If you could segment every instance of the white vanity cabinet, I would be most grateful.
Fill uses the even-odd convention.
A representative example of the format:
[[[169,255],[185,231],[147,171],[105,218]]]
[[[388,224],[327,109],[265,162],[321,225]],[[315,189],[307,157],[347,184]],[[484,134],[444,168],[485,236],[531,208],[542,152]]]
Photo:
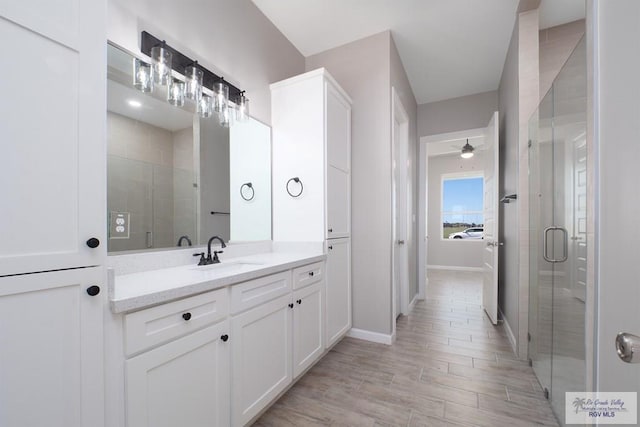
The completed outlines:
[[[327,259],[326,268],[327,272],[326,289],[326,340],[328,348],[333,345],[351,329],[352,319],[351,288],[343,285],[350,282],[350,239],[333,239],[327,242]]]
[[[103,264],[105,255],[106,205],[105,103],[106,59],[104,51],[106,39],[106,1],[102,0],[23,0],[0,2],[0,38],[9,42],[3,48],[3,58],[12,58],[9,65],[4,66],[0,83],[2,122],[0,133],[3,149],[0,158],[0,181],[2,185],[2,220],[0,226],[0,275],[48,271]],[[99,240],[100,247],[90,248],[86,242],[93,237]]]
[[[326,70],[321,68],[271,85],[273,140],[273,237],[275,241],[297,241],[324,242],[327,248],[326,298],[322,298],[325,314],[324,333],[327,347],[333,345],[351,329],[351,276],[350,272],[351,200],[351,101],[346,93]]]
[[[327,71],[322,68],[271,85],[273,166],[273,240],[278,241],[321,241],[332,238],[350,237],[350,203],[351,102],[350,98]]]
[[[0,38],[6,42],[3,48],[4,67],[0,81],[1,140],[0,177],[2,192],[0,231],[0,426],[99,427],[104,425],[103,312],[107,292],[104,283],[104,273],[105,249],[106,174],[104,93],[106,66],[104,50],[106,38],[106,0],[23,0],[0,2]]]
[[[237,310],[243,310],[231,318],[232,354],[232,426],[243,426],[252,420],[290,385],[292,381],[308,368],[324,354],[324,263],[320,262],[240,284],[236,290],[232,286],[232,293],[255,296],[251,298],[237,299],[245,304],[236,304]],[[257,302],[252,305],[246,304],[251,299]]]
[[[229,426],[230,351],[231,347],[228,316],[229,308],[228,288],[224,288],[124,315],[125,353],[134,355],[125,361],[125,384],[126,418],[128,427],[171,427],[179,425],[200,426]]]
[[[39,426],[64,427],[102,426],[104,422],[103,400],[103,307],[106,297],[106,291],[97,292],[95,286],[103,281],[103,268],[86,268],[0,278],[0,426]]]

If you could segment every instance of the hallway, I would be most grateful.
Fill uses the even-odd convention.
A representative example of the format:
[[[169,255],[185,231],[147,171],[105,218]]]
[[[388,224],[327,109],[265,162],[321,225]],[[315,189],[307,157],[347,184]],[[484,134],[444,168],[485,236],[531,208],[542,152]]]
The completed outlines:
[[[339,343],[256,422],[255,426],[489,426],[526,426],[539,425],[558,426],[556,421],[535,377],[526,362],[517,360],[513,354],[503,327],[491,325],[481,308],[482,273],[430,270],[426,300],[418,303],[409,315],[398,320],[396,341],[392,347],[346,337]]]

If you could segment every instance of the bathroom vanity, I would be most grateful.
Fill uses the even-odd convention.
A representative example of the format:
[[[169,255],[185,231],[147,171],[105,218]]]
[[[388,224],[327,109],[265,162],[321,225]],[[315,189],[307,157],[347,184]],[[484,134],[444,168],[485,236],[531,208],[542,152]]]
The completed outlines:
[[[219,264],[200,266],[193,264],[138,272],[116,276],[111,269],[109,277],[110,314],[105,328],[108,339],[107,366],[108,411],[115,411],[114,423],[131,426],[167,426],[183,425],[242,426],[252,421],[327,351],[326,326],[328,320],[325,303],[325,256],[319,244],[316,250],[287,249],[225,259]]]

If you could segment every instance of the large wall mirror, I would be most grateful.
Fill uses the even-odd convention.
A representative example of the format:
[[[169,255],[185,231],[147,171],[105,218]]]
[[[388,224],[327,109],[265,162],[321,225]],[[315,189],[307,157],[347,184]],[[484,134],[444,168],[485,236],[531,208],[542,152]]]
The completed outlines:
[[[160,87],[150,93],[143,93],[133,87],[133,55],[110,44],[108,48],[107,115],[108,175],[107,204],[108,212],[108,252],[153,250],[205,244],[211,236],[218,235],[226,241],[245,242],[271,239],[271,132],[269,127],[251,118],[244,122],[232,122],[229,127],[222,127],[216,117],[200,118],[195,112],[195,102],[186,99],[184,107],[176,107],[166,102],[166,88]]]

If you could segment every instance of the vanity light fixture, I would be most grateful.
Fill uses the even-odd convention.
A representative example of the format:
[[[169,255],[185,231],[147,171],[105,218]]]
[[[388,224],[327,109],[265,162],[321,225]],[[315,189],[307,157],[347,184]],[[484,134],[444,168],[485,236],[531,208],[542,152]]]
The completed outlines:
[[[185,68],[186,96],[191,99],[197,101],[201,98],[202,94],[203,75],[203,71],[198,68],[197,62],[196,60],[193,64]]]
[[[197,106],[197,112],[201,118],[207,118],[211,117],[213,113],[213,109],[212,100],[210,96],[203,93],[198,101]]]
[[[167,93],[167,101],[171,104],[175,106],[182,107],[185,101],[185,83],[179,80],[171,78]]]
[[[461,157],[465,159],[467,159],[473,157],[474,153],[474,147],[469,144],[468,139],[467,139],[465,144],[462,148],[461,153]]]
[[[241,91],[240,94],[236,100],[236,120],[239,122],[246,122],[249,118],[249,99],[244,96],[245,91]]]
[[[153,83],[152,66],[139,59],[134,58],[133,65],[133,80],[134,87],[142,92],[147,93],[152,92],[154,87]]]
[[[161,85],[166,85],[171,82],[172,60],[172,52],[167,49],[166,43],[163,40],[160,44],[151,48],[150,54],[153,66],[153,74],[154,82]]]
[[[202,66],[193,60],[147,32],[142,30],[140,48],[142,53],[148,55],[151,59],[151,66],[138,59],[134,61],[134,86],[144,92],[152,92],[154,83],[168,86],[167,101],[176,106],[183,106],[186,97],[195,101],[197,113],[204,118],[211,117],[215,111],[222,126],[228,127],[235,118],[241,121],[248,120],[248,101],[241,90]],[[235,107],[229,103],[230,99],[236,100],[240,109],[235,112],[231,110]],[[174,78],[172,72],[183,75],[184,81]],[[148,83],[143,79],[146,75],[151,76]],[[210,90],[214,96],[209,96]]]

